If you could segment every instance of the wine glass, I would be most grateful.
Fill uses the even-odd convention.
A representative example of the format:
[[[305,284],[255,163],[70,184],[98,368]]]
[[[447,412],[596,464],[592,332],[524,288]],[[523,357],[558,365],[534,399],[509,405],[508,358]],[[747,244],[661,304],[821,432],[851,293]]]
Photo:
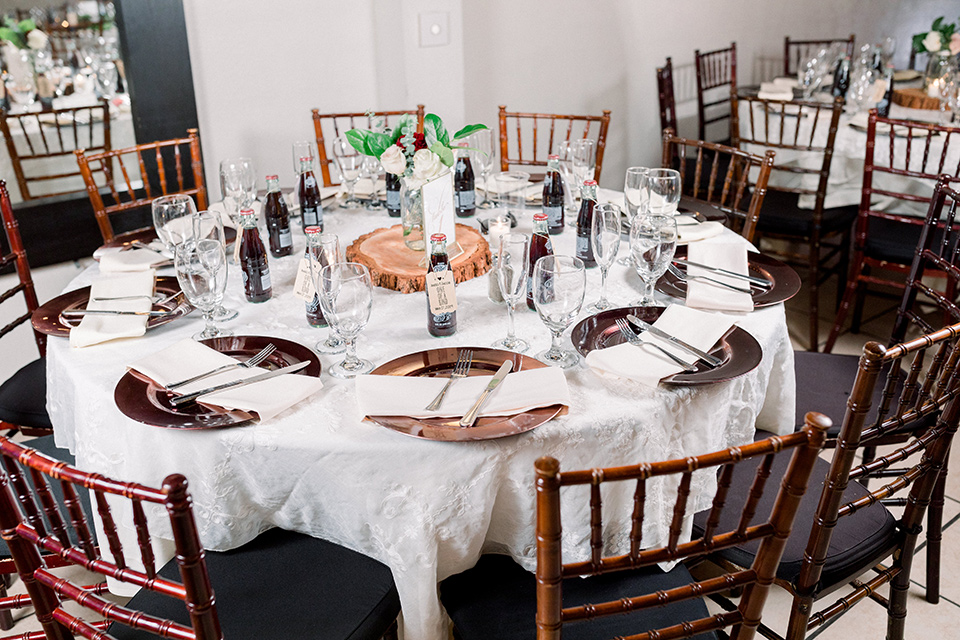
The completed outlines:
[[[606,298],[606,281],[609,268],[613,263],[619,249],[622,224],[621,218],[622,214],[620,207],[611,203],[602,203],[595,206],[591,227],[591,240],[594,256],[601,270],[601,287],[599,300],[588,307],[588,311],[592,313],[603,311],[612,307]]]
[[[516,337],[514,317],[516,304],[526,297],[529,263],[529,252],[530,240],[527,235],[511,233],[501,236],[497,257],[496,276],[500,289],[508,310],[508,333],[505,338],[496,342],[493,346],[521,353],[527,350],[529,346],[527,342]]]
[[[191,238],[192,234],[192,216],[197,212],[192,196],[180,194],[157,197],[151,201],[152,218],[158,238],[163,242],[167,250],[172,252],[176,246]]]
[[[331,367],[330,374],[339,378],[349,379],[373,370],[373,363],[356,357],[356,339],[369,320],[372,304],[372,284],[369,272],[365,266],[357,263],[339,263],[329,265],[320,269],[315,283],[323,312],[326,319],[344,339],[346,347],[345,360]]]
[[[585,293],[586,283],[586,274],[584,264],[579,258],[559,255],[541,257],[535,264],[533,286],[534,301],[538,314],[551,333],[551,348],[537,355],[538,359],[550,365],[565,368],[573,367],[579,360],[579,356],[573,351],[564,351],[560,346],[560,340],[564,330],[569,326],[580,312]]]
[[[647,183],[647,177],[649,169],[645,167],[636,166],[626,169],[624,188],[624,202],[627,213],[627,225],[631,224],[634,217],[639,213],[646,212],[648,208],[649,194]],[[617,260],[618,264],[628,266],[632,264],[632,258],[629,254]]]
[[[852,108],[850,111],[855,114],[863,111],[873,92],[873,86],[877,75],[875,70],[870,66],[861,61],[856,64],[853,74],[852,72],[848,96],[848,103]]]
[[[311,278],[316,282],[320,271],[327,266],[344,262],[337,233],[322,233],[313,238],[313,234],[308,234],[308,241],[307,252],[310,257]],[[324,340],[317,343],[315,348],[318,352],[328,354],[343,353],[346,348],[345,344],[338,334],[335,325],[325,318],[329,328],[328,337]],[[316,293],[313,304],[320,304],[319,297]]]
[[[675,215],[681,198],[681,177],[678,171],[671,169],[649,169],[646,176],[647,190],[647,200],[649,213]]]
[[[202,211],[195,213],[192,217],[192,233],[189,239],[194,241],[207,240],[213,240],[223,245],[226,256],[226,239],[221,216],[212,211]],[[220,322],[232,320],[238,316],[238,310],[226,308],[222,304],[218,304],[213,313],[213,318]],[[223,269],[227,270],[226,264]],[[239,242],[239,237],[235,240]]]
[[[243,191],[243,199],[241,203],[241,208],[251,208],[257,197],[257,180],[252,159],[244,157],[238,159],[239,164],[241,171],[241,184]]]
[[[588,138],[574,140],[571,144],[573,169],[576,180],[577,187],[583,184],[586,180],[594,178],[596,158],[595,153],[596,147],[595,140]]]
[[[245,195],[243,169],[237,159],[225,159],[220,162],[220,168],[219,172],[221,192],[224,207],[226,212],[236,227],[239,227],[239,211],[243,206]]]
[[[658,306],[653,298],[654,285],[664,273],[671,262],[675,252],[677,240],[677,228],[675,218],[671,215],[650,213],[637,215],[633,220],[630,236],[630,247],[635,268],[644,285],[643,298],[635,305],[640,306]]]
[[[496,176],[496,182],[498,194],[498,207],[512,213],[519,218],[526,206],[526,193],[529,182],[530,174],[522,171],[499,172]]]
[[[468,146],[474,150],[470,152],[471,162],[479,171],[484,198],[478,206],[485,209],[493,208],[496,204],[488,196],[490,174],[493,168],[495,159],[493,131],[489,129],[482,129],[468,135]]]
[[[369,181],[371,185],[371,192],[365,208],[370,211],[382,211],[385,207],[380,199],[378,189],[378,183],[379,177],[383,171],[382,167],[378,159],[373,156],[363,156],[360,168],[360,179]]]
[[[880,45],[881,53],[884,65],[885,66],[891,63],[894,54],[896,50],[897,42],[896,38],[892,36],[885,36]]]
[[[341,206],[353,209],[359,208],[363,205],[356,197],[354,192],[356,184],[360,177],[361,166],[364,156],[351,146],[346,138],[342,136],[336,139],[333,144],[333,155],[341,175],[342,183],[347,187],[347,197]]]
[[[114,61],[108,60],[100,64],[96,71],[97,79],[97,84],[99,92],[104,98],[112,98],[117,92],[119,77],[119,71]]]
[[[174,263],[178,282],[188,301],[201,312],[205,321],[205,329],[192,337],[196,340],[200,340],[231,335],[231,332],[219,329],[215,324],[213,313],[223,298],[227,280],[226,257],[223,246],[217,240],[204,239],[196,241],[190,240],[176,246]]]

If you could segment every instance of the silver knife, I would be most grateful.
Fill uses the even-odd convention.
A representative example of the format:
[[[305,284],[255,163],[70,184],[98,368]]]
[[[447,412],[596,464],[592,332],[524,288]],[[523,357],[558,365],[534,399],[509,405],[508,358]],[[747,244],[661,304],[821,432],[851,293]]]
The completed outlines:
[[[512,360],[505,360],[469,411],[463,417],[459,423],[461,427],[471,427],[476,420],[480,409],[491,392],[494,391],[512,369],[513,364]]]
[[[634,315],[628,313],[627,318],[630,322],[653,335],[666,340],[672,343],[691,354],[703,360],[708,364],[713,367],[719,366],[724,361],[695,347],[676,337],[640,319]]]
[[[696,267],[733,277],[745,280],[762,287],[772,287],[774,283],[766,279],[742,274],[736,272],[699,263],[690,261],[686,259],[674,259],[673,262],[679,265]]]
[[[195,400],[201,396],[215,392],[231,388],[236,388],[258,382],[283,374],[288,374],[297,372],[309,365],[311,361],[307,360],[283,368],[270,371],[245,379],[236,380],[211,387],[192,393],[176,397],[171,400],[172,406],[179,406]]]
[[[133,316],[142,316],[155,317],[168,315],[172,312],[170,310],[132,311],[110,310],[100,309],[69,309],[61,312],[61,316],[66,318],[81,317],[89,315]]]

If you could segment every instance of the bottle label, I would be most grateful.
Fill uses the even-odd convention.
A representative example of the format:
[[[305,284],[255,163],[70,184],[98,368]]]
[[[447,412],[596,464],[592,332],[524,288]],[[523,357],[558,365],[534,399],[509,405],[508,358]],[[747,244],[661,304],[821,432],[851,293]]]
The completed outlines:
[[[387,190],[386,195],[386,206],[388,209],[399,210],[400,208],[400,195],[399,191],[393,191]]]
[[[305,257],[300,261],[294,285],[294,296],[308,303],[316,298],[316,289],[311,274],[310,263],[309,259]]]
[[[475,208],[476,196],[474,190],[470,189],[471,190],[458,191],[457,196],[458,202],[457,207],[462,210]]]
[[[260,273],[261,288],[265,291],[272,288],[270,273],[268,266],[264,265],[264,266]]]
[[[281,228],[279,232],[279,244],[281,248],[292,247],[292,236],[290,228],[286,227],[287,228]]]
[[[457,302],[453,272],[449,270],[430,272],[426,274],[426,287],[431,313],[435,316],[452,313],[457,310]]]
[[[544,214],[546,214],[548,218],[548,227],[555,228],[562,225],[562,220],[563,210],[562,206],[556,206],[546,207],[546,206],[542,208]]]
[[[317,207],[309,206],[302,206],[302,218],[304,226],[316,226],[319,224],[318,217],[319,216]]]
[[[575,252],[576,256],[582,260],[593,260],[591,253],[590,239],[589,236],[584,236],[578,235],[576,241],[576,248]]]

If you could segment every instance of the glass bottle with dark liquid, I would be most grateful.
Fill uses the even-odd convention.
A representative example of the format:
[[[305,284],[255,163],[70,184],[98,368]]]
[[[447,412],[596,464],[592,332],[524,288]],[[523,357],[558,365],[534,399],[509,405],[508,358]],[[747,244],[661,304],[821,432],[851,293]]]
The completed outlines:
[[[326,263],[320,240],[322,233],[322,229],[317,226],[312,226],[305,229],[307,244],[305,252],[305,259],[310,260],[314,260],[320,267],[327,266]],[[312,300],[305,303],[305,307],[307,320],[310,326],[315,327],[326,327],[328,324],[323,315],[319,299],[315,292]]]
[[[586,180],[581,188],[581,207],[578,215],[577,224],[576,257],[582,260],[586,267],[595,267],[596,263],[592,246],[591,237],[592,222],[597,196],[597,182],[593,180]]]
[[[849,57],[845,57],[838,62],[834,76],[834,82],[832,88],[832,93],[833,97],[845,98],[849,87],[850,79],[851,63]]]
[[[240,242],[239,256],[245,295],[248,301],[256,303],[263,302],[271,298],[272,294],[272,288],[267,254],[261,239],[257,223],[257,213],[251,209],[244,209],[239,212],[243,231]]]
[[[461,143],[457,153],[454,169],[455,210],[458,217],[472,217],[476,212],[475,178],[468,152],[466,148],[466,143]]]
[[[386,201],[385,206],[390,217],[401,217],[401,203],[400,192],[401,182],[400,177],[390,172],[386,172]]]
[[[301,223],[304,230],[310,226],[318,226],[323,229],[323,211],[321,203],[321,196],[316,178],[312,169],[312,158],[303,156],[300,160],[300,174],[298,197],[301,213]]]
[[[279,185],[279,179],[277,175],[267,175],[266,179],[267,183],[267,192],[263,206],[265,219],[267,227],[270,251],[273,257],[280,257],[290,255],[293,250],[292,237],[289,222],[289,214],[286,203],[281,193]]]
[[[542,212],[548,216],[548,230],[551,235],[560,234],[564,229],[564,203],[565,193],[560,172],[559,155],[548,155],[548,167],[544,182],[542,198]]]
[[[451,268],[446,247],[446,234],[438,233],[432,235],[430,239],[430,258],[428,268],[428,273],[447,271]],[[428,316],[428,330],[431,335],[440,337],[453,335],[456,331],[457,326],[456,311],[438,314],[433,314],[430,308],[429,297],[427,308]]]
[[[876,106],[878,115],[882,117],[889,117],[894,87],[894,72],[893,65],[891,64],[884,69],[883,76],[886,86],[883,96]]]
[[[553,255],[553,250],[551,241],[549,237],[547,214],[542,213],[538,213],[533,216],[534,223],[529,252],[529,259],[526,302],[528,307],[532,310],[536,310],[533,293],[534,266],[539,258],[546,256]]]

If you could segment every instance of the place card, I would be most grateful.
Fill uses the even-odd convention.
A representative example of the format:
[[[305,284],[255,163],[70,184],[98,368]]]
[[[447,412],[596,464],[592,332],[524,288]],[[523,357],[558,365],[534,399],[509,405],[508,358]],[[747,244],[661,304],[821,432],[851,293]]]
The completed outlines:
[[[463,252],[456,239],[456,229],[452,175],[448,172],[424,184],[421,188],[421,197],[423,208],[423,225],[424,239],[429,255],[429,239],[433,234],[442,233],[446,236],[448,257],[451,260]]]

